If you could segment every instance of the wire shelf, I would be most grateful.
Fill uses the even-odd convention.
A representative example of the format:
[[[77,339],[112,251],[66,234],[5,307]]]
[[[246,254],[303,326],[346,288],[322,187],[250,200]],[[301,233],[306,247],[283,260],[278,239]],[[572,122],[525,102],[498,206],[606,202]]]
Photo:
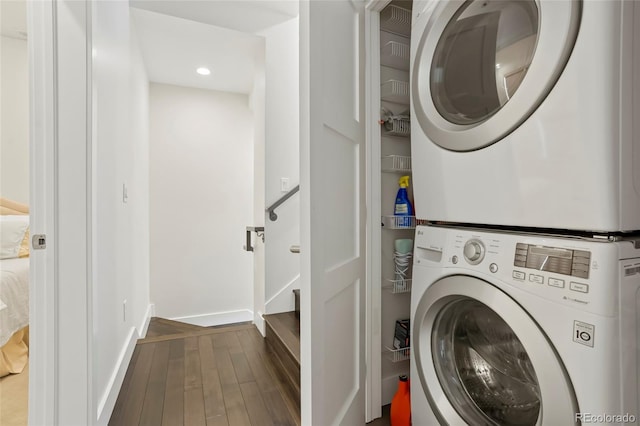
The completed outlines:
[[[411,33],[411,11],[394,5],[389,5],[380,13],[380,28],[385,31],[397,34],[406,37],[410,37]]]
[[[399,172],[403,173],[407,172],[411,172],[411,156],[390,155],[382,157],[381,162],[381,170],[384,172]]]
[[[387,229],[414,229],[416,225],[416,220],[415,216],[382,216],[382,226]]]
[[[380,123],[383,127],[384,135],[389,136],[399,136],[406,137],[410,136],[411,129],[410,120],[410,114],[408,110],[398,115],[394,114],[391,110],[383,107],[381,111],[381,118]]]
[[[402,279],[394,280],[388,279],[387,281],[389,284],[383,286],[383,288],[393,294],[411,293],[412,279]]]
[[[403,348],[399,349],[394,349],[387,347],[384,348],[386,349],[385,354],[387,359],[392,362],[398,362],[405,361],[410,359],[410,347]]]
[[[410,136],[411,129],[410,124],[410,119],[403,117],[391,116],[382,121],[383,126],[385,130],[385,135],[394,136],[399,136],[406,137]]]
[[[391,79],[381,84],[381,99],[385,101],[407,105],[409,105],[410,98],[409,91],[409,82]]]
[[[410,57],[409,53],[410,49],[408,44],[392,41],[388,41],[381,49],[381,58],[380,56],[381,65],[405,71],[409,71],[410,65],[409,59]]]

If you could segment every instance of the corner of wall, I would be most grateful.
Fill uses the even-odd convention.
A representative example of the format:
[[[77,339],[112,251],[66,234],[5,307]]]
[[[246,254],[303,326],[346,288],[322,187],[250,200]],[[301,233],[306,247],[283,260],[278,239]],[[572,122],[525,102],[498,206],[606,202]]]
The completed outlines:
[[[263,317],[263,313],[259,311],[258,311],[254,313],[254,318],[253,320],[254,324],[263,337],[267,336],[266,335],[265,324]]]
[[[137,329],[139,338],[143,338],[146,336],[151,318],[155,316],[155,305],[152,303],[150,303],[147,308],[146,312],[142,320],[141,326]]]

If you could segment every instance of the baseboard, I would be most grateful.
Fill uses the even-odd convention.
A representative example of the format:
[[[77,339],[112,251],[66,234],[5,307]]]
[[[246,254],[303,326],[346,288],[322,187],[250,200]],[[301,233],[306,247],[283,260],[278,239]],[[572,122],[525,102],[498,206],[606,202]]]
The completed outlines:
[[[292,291],[299,288],[300,275],[297,275],[293,280],[286,285],[265,303],[265,314],[271,314],[294,311],[295,307],[295,299]]]
[[[143,338],[146,336],[151,318],[156,315],[155,314],[155,304],[149,304],[147,308],[146,312],[141,325],[138,329],[138,338]]]
[[[171,320],[179,321],[184,323],[206,327],[236,323],[245,322],[250,322],[254,320],[254,313],[250,310],[239,310],[235,311],[232,311],[189,316],[169,318]]]
[[[104,394],[99,402],[97,409],[97,420],[96,425],[100,426],[108,424],[112,413],[127,370],[135,348],[138,336],[135,328],[132,326],[127,339],[127,341],[121,351],[118,361],[107,386]]]
[[[258,311],[254,316],[253,322],[256,327],[263,337],[265,337],[266,336],[265,323],[262,312]]]

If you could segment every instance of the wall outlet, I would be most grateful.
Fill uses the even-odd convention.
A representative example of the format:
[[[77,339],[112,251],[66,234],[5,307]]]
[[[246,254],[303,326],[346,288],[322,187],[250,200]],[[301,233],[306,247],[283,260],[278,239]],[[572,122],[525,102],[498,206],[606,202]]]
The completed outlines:
[[[123,322],[126,322],[127,316],[127,299],[123,300]]]
[[[287,192],[290,190],[289,179],[288,177],[282,177],[281,180],[281,192]]]

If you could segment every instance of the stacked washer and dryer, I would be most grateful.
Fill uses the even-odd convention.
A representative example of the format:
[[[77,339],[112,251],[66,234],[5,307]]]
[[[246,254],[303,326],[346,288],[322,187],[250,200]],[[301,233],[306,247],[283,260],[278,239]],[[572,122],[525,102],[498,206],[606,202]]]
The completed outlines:
[[[411,45],[412,151],[416,216],[430,224],[416,229],[411,309],[412,321],[411,390],[413,425],[515,425],[640,424],[640,339],[640,26],[640,2],[575,0],[436,0],[424,2],[414,1]]]

